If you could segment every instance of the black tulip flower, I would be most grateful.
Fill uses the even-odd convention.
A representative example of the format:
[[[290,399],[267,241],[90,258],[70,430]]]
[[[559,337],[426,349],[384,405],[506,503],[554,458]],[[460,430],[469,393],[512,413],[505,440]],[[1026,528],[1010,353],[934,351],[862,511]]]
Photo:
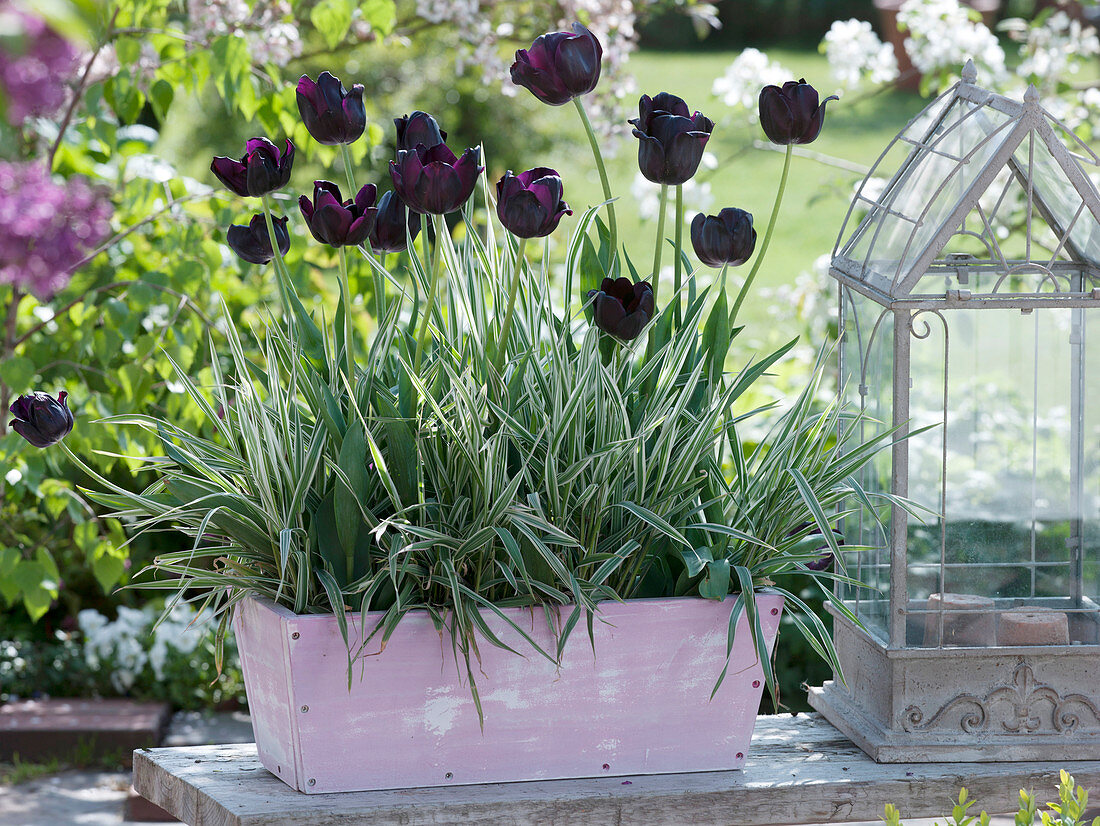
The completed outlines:
[[[408,219],[409,211],[396,193],[392,189],[383,194],[378,204],[376,219],[368,236],[371,248],[375,254],[401,252],[407,249],[408,239],[407,233],[411,232],[411,238],[415,239],[420,230],[420,221],[414,221],[410,223]]]
[[[342,201],[339,187],[332,182],[320,180],[315,182],[313,200],[303,194],[299,199],[300,209],[310,231],[319,242],[335,247],[359,245],[366,241],[377,216],[378,209],[375,205],[377,190],[374,184],[367,184],[360,189],[354,200]]]
[[[643,176],[654,183],[673,185],[682,184],[691,178],[697,170],[714,125],[712,121],[697,111],[692,114],[683,99],[668,93],[661,93],[652,98],[644,94],[639,101],[639,117],[628,121],[635,126],[631,133],[639,139],[639,166]]]
[[[253,215],[248,225],[231,225],[226,234],[226,242],[238,256],[247,262],[255,264],[267,264],[275,257],[264,215],[262,213]],[[291,247],[286,217],[273,217],[273,223],[280,253],[285,256]]]
[[[757,237],[752,215],[744,210],[736,208],[724,208],[716,215],[697,214],[692,221],[690,229],[691,242],[696,254],[703,263],[711,267],[721,267],[727,264],[737,266],[743,264],[754,252]]]
[[[224,156],[214,157],[211,166],[212,173],[229,189],[239,195],[258,197],[282,188],[289,182],[294,158],[294,146],[288,138],[283,153],[268,138],[258,137],[246,141],[246,153],[239,161]]]
[[[35,392],[21,396],[11,404],[10,411],[15,418],[8,424],[32,445],[38,448],[44,448],[59,442],[70,433],[74,425],[74,418],[66,403],[67,392],[60,391],[56,400],[45,392]]]
[[[580,23],[573,23],[573,32],[554,32],[543,34],[536,39],[529,50],[518,50],[510,70],[512,82],[526,88],[542,102],[555,106],[567,103],[574,98],[591,92],[598,83],[601,67],[602,47],[598,39]]]
[[[397,160],[390,162],[390,170],[395,189],[399,196],[412,211],[423,214],[444,214],[459,209],[472,195],[478,176],[484,167],[480,166],[480,148],[467,148],[459,159],[443,142],[430,148],[419,142],[412,150],[399,150]]]
[[[780,145],[811,143],[817,138],[823,126],[826,105],[829,101],[840,99],[834,95],[819,103],[819,93],[803,80],[785,82],[782,87],[772,85],[766,86],[761,90],[759,98],[759,114],[762,127],[769,140]]]
[[[326,70],[318,76],[316,83],[304,74],[298,81],[296,92],[297,103],[302,120],[308,131],[319,143],[327,145],[350,144],[363,134],[366,123],[365,105],[363,101],[364,85],[355,83],[349,93],[340,80]]]
[[[545,237],[554,231],[563,215],[572,215],[572,211],[562,199],[563,191],[563,181],[555,170],[541,167],[525,171],[516,176],[510,170],[497,182],[497,213],[501,222],[508,231],[520,238]]]
[[[655,300],[651,285],[646,281],[636,283],[623,276],[616,279],[604,278],[600,290],[593,290],[588,293],[588,298],[593,299],[593,315],[596,327],[625,341],[636,339],[655,314]]]
[[[418,110],[409,115],[394,119],[397,135],[397,150],[414,150],[419,143],[429,148],[444,143],[448,133],[441,129],[436,121],[430,114]]]
[[[827,543],[815,549],[820,555],[811,562],[805,563],[805,567],[809,570],[819,572],[828,570],[834,563],[834,556]],[[787,537],[793,537],[811,528],[816,529],[808,535],[806,539],[814,539],[823,540],[821,533],[817,531],[815,523],[804,522],[787,532]],[[845,546],[844,535],[835,529],[831,529],[837,546]]]

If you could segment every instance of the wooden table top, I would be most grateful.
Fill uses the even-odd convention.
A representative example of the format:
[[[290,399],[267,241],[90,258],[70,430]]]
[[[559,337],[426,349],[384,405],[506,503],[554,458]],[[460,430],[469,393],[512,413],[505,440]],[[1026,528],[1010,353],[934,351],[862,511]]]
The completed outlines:
[[[1021,787],[1037,793],[1042,803],[1054,799],[1059,770],[1064,768],[1096,797],[1100,796],[1100,761],[1059,762],[876,764],[817,714],[758,717],[746,767],[739,771],[619,777],[312,795],[297,793],[260,766],[254,744],[137,750],[134,755],[134,784],[138,792],[190,826],[330,826],[350,824],[377,826],[443,826],[462,823],[483,826],[656,826],[757,826],[879,820],[888,801],[898,807],[904,819],[947,815],[961,786],[967,787],[978,811],[1015,811]]]

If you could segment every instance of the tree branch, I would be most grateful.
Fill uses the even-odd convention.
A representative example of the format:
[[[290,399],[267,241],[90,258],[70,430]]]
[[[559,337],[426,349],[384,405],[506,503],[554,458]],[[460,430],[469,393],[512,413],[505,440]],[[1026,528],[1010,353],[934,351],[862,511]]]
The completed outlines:
[[[108,25],[102,41],[89,58],[63,118],[58,127],[58,133],[48,155],[46,163],[47,170],[52,171],[54,160],[68,127],[81,100],[89,79],[92,67],[101,51],[112,39],[114,32],[114,24],[120,12],[120,8],[116,6]]]

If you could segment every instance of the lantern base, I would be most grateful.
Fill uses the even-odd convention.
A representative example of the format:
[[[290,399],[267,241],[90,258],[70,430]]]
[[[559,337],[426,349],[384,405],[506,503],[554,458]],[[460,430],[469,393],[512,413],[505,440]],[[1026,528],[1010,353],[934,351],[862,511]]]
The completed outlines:
[[[834,615],[834,637],[847,685],[836,679],[809,691],[809,704],[877,762],[978,762],[1087,760],[1100,759],[1100,686],[1094,676],[1100,672],[1100,645],[1012,646],[890,649],[836,611]]]

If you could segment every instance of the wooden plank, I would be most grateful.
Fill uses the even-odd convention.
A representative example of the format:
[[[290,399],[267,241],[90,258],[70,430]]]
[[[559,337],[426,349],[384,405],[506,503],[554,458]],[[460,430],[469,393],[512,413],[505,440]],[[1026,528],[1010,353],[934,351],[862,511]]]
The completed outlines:
[[[965,784],[980,808],[993,812],[1015,810],[1020,787],[1037,792],[1043,801],[1053,798],[1060,768],[1068,770],[1084,787],[1100,791],[1100,761],[1058,763],[875,764],[823,719],[816,715],[760,716],[747,763],[742,771],[528,782],[491,785],[312,795],[298,794],[260,766],[254,745],[213,746],[135,751],[135,786],[140,793],[191,826],[399,826],[442,826],[464,824],[483,826],[632,826],[679,826],[683,824],[756,826],[878,820],[887,801],[896,804],[906,818],[941,816]]]

